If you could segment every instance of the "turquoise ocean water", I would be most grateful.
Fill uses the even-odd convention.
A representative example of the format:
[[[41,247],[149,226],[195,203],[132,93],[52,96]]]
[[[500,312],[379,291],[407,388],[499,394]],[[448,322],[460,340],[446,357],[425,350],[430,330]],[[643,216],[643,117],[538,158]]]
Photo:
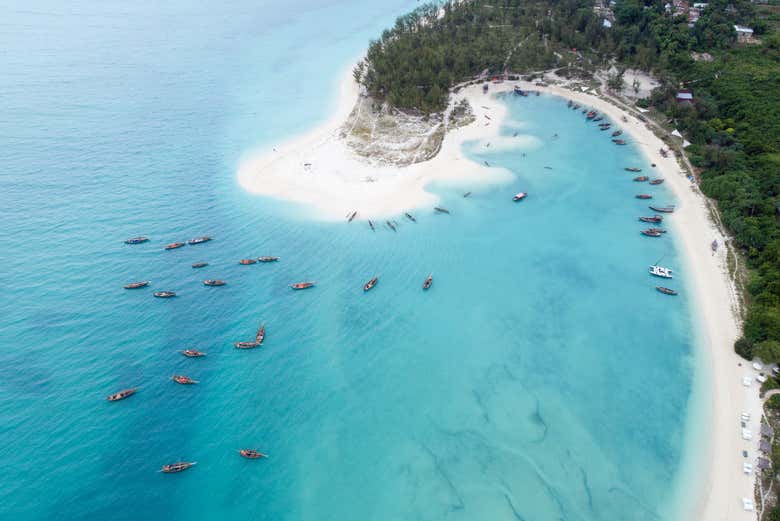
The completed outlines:
[[[650,211],[632,196],[640,190],[623,166],[648,166],[633,146],[619,147],[555,97],[505,98],[511,112],[503,134],[535,137],[534,144],[498,152],[477,142],[465,146],[472,159],[512,169],[517,181],[498,187],[436,185],[451,216],[419,210],[417,225],[400,219],[397,234],[385,228],[372,233],[364,222],[326,223],[310,220],[302,208],[249,195],[237,185],[235,171],[242,155],[309,129],[328,116],[339,77],[368,41],[417,2],[382,0],[188,2],[12,2],[0,20],[0,205],[4,303],[0,328],[0,519],[513,520],[670,520],[687,471],[683,456],[695,411],[696,353],[688,298],[662,298],[645,268],[660,258],[680,274],[673,286],[684,290],[685,273],[671,238],[645,239],[635,218]],[[251,337],[260,319],[269,327],[265,348],[241,353],[230,344]],[[216,236],[212,243],[165,252],[163,244],[204,234]],[[197,467],[177,476],[159,474],[160,465],[181,459],[198,461]],[[133,385],[142,389],[127,401],[107,404],[105,395]],[[238,266],[239,258],[278,254],[277,265]],[[244,461],[235,451],[246,446],[270,453],[268,460]],[[169,381],[172,373],[188,374],[202,383],[187,388]],[[317,289],[292,293],[290,281],[316,279]],[[151,278],[152,288],[124,292],[123,283]],[[673,202],[665,188],[642,187],[662,203]],[[173,301],[154,299],[150,293],[166,288],[180,293]],[[125,246],[124,238],[144,234],[153,240],[145,245]],[[364,295],[361,285],[375,274],[382,275],[376,289]],[[192,361],[177,352],[190,347],[209,353]],[[227,287],[205,288],[203,278],[225,278]],[[519,189],[532,194],[519,205],[509,199]],[[419,288],[428,272],[436,277],[429,293]],[[202,260],[211,266],[196,272],[189,264]]]

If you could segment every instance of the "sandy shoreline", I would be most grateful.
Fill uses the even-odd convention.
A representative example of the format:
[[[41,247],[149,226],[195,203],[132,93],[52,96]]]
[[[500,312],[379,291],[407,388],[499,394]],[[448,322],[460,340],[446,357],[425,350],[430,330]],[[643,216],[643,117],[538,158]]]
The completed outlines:
[[[326,123],[306,134],[246,160],[239,169],[238,177],[241,185],[250,192],[300,203],[315,211],[318,219],[340,220],[353,210],[363,219],[397,215],[410,209],[434,206],[439,198],[425,189],[431,182],[439,180],[487,183],[505,183],[514,178],[511,172],[474,163],[464,156],[461,149],[464,142],[473,140],[496,141],[507,108],[493,95],[512,89],[514,85],[564,97],[607,115],[645,155],[676,196],[679,208],[669,219],[674,237],[684,254],[686,276],[682,290],[694,294],[697,338],[709,376],[706,387],[700,390],[711,414],[707,425],[696,426],[695,431],[710,438],[700,466],[684,476],[698,481],[697,498],[680,498],[686,509],[683,519],[720,520],[755,519],[757,514],[743,511],[741,497],[754,498],[754,476],[742,474],[743,461],[755,463],[761,408],[754,371],[733,352],[733,343],[739,335],[736,291],[727,274],[724,238],[711,220],[704,198],[684,175],[673,155],[665,159],[658,150],[666,146],[645,124],[603,98],[557,86],[537,87],[525,82],[508,82],[498,85],[492,84],[486,96],[478,85],[459,90],[454,99],[468,98],[476,116],[475,123],[448,132],[438,155],[431,160],[406,167],[374,167],[359,159],[338,136],[339,129],[349,114],[358,96],[357,87],[349,75],[341,83],[337,110]],[[742,440],[739,421],[741,412],[750,412],[753,441]],[[713,256],[709,245],[716,237],[721,246]],[[750,387],[742,386],[742,378],[749,375],[754,380]],[[741,456],[744,449],[751,455],[747,460]]]

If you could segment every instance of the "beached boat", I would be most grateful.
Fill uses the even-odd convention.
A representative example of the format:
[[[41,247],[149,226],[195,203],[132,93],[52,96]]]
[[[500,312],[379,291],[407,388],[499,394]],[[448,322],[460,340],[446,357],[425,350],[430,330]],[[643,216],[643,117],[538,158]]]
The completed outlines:
[[[446,214],[450,214],[450,211],[444,208],[440,207],[434,207],[434,210],[437,212]]]
[[[372,221],[370,220],[368,220],[368,223],[372,231],[375,231],[375,227]]]
[[[396,231],[396,227],[394,223],[390,221],[386,221],[386,225],[393,231],[395,232]]]
[[[237,349],[251,349],[253,348],[258,347],[259,344],[255,342],[244,341],[234,342],[234,347]]]
[[[190,468],[197,464],[197,462],[176,462],[178,463],[168,464],[163,466],[160,472],[167,473],[176,473],[181,472]]]
[[[676,295],[679,293],[678,292],[672,289],[664,287],[658,286],[656,286],[657,291],[667,295]]]
[[[353,213],[348,214],[347,218],[347,222],[349,223],[353,221],[357,215],[358,212],[356,211],[351,212]]]
[[[624,170],[630,172],[641,172],[642,170],[641,168],[635,167],[625,167]]]
[[[663,278],[667,278],[669,279],[673,278],[672,271],[671,269],[660,266],[654,265],[649,266],[649,272],[651,275]]]
[[[266,263],[271,262],[275,262],[279,260],[279,257],[273,256],[264,256],[257,258],[258,262]]]
[[[633,177],[633,181],[638,182],[644,182],[648,181],[649,177],[645,176],[638,176],[634,178]]]
[[[654,229],[647,229],[641,231],[642,234],[649,237],[659,237],[662,235],[661,232]]]
[[[180,248],[186,245],[185,244],[184,242],[175,242],[169,244],[165,246],[165,250],[171,250]]]
[[[188,349],[186,350],[182,350],[181,352],[185,357],[194,358],[206,356],[206,353],[196,350],[192,349]]]
[[[375,276],[364,285],[364,291],[367,291],[371,289],[375,286],[378,281],[378,276]]]
[[[172,291],[162,291],[158,292],[154,292],[153,296],[159,298],[169,298],[176,297],[176,293]]]
[[[200,236],[202,237],[197,237],[189,240],[187,244],[194,245],[201,244],[212,240],[212,237],[208,236]]]
[[[625,145],[627,144],[625,140],[621,139],[613,139],[612,141],[617,145]]]
[[[522,200],[526,198],[527,197],[527,193],[525,192],[519,192],[513,196],[513,201],[517,202]]]
[[[208,266],[208,263],[206,262],[200,262],[192,264],[192,268],[197,269],[202,268]]]
[[[191,385],[196,384],[199,382],[187,376],[181,375],[173,375],[172,380],[177,383],[184,385]]]
[[[675,206],[666,206],[664,207],[660,206],[656,206],[651,205],[649,208],[654,211],[664,213],[673,213],[675,210]]]
[[[297,290],[307,289],[313,287],[315,284],[315,282],[298,282],[300,283],[295,283],[290,286],[292,289]]]
[[[656,178],[650,181],[651,186],[652,185],[659,185],[663,183],[665,179],[661,178]]]
[[[413,222],[416,222],[416,218],[409,213],[405,213],[406,218]]]
[[[657,224],[662,222],[663,221],[663,217],[659,215],[655,215],[653,216],[640,216],[639,219],[640,221],[648,223],[652,223]]]
[[[149,285],[151,281],[145,280],[147,281],[141,281],[129,283],[124,285],[123,288],[126,289],[137,289],[149,286]]]
[[[251,265],[257,263],[257,259],[253,259],[249,258],[251,259],[241,259],[239,262],[240,265]]]
[[[266,328],[263,322],[258,329],[256,333],[256,336],[255,341],[257,345],[259,345],[263,343],[265,336],[266,332]]]
[[[239,452],[242,457],[249,459],[254,459],[267,458],[267,455],[252,449],[240,449]]]
[[[137,388],[132,388],[128,389],[125,389],[110,395],[105,398],[109,401],[117,401],[122,400],[130,396],[131,396],[137,392]]]
[[[149,241],[148,237],[141,236],[140,237],[136,237],[127,239],[123,242],[126,244],[133,245],[137,244],[141,244]]]
[[[432,275],[429,274],[429,275],[425,280],[422,286],[423,290],[426,290],[430,288],[432,284],[432,279],[433,281]]]
[[[613,132],[612,132],[611,136],[614,137],[616,137],[622,135],[622,130],[617,130]]]
[[[226,285],[226,281],[218,279],[207,279],[203,281],[203,285],[208,286],[215,287],[222,286]]]

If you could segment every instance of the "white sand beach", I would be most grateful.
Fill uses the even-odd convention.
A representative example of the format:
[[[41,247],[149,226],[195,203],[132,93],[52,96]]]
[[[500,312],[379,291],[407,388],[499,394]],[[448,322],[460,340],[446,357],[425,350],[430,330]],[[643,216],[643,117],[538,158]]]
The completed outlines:
[[[725,239],[713,223],[703,197],[682,172],[672,153],[666,159],[658,152],[665,144],[641,121],[604,99],[558,86],[537,87],[523,82],[492,84],[487,95],[478,85],[462,89],[455,98],[468,98],[476,116],[475,122],[447,133],[440,152],[431,160],[406,167],[374,167],[357,157],[337,134],[359,95],[350,75],[342,82],[337,110],[327,122],[307,134],[247,159],[239,168],[239,183],[250,192],[303,204],[316,213],[315,218],[340,220],[354,210],[363,219],[396,215],[410,209],[435,206],[438,197],[425,189],[433,181],[465,179],[471,182],[504,183],[513,178],[510,172],[472,162],[461,153],[462,143],[472,140],[497,141],[500,124],[506,111],[495,92],[511,90],[515,85],[568,98],[605,114],[640,148],[676,196],[679,208],[669,219],[671,230],[687,261],[684,291],[694,292],[699,341],[710,376],[704,393],[710,401],[710,424],[697,429],[707,437],[706,460],[691,477],[700,485],[698,498],[684,498],[693,510],[684,519],[725,520],[755,519],[757,514],[743,511],[742,497],[754,498],[754,475],[743,475],[743,461],[755,463],[761,408],[754,370],[733,352],[733,343],[739,335],[738,300],[735,289],[727,274]],[[751,413],[750,428],[754,434],[752,442],[741,439],[740,412]],[[715,238],[721,246],[714,256],[709,247]],[[746,388],[742,382],[743,376],[750,376],[753,384]],[[743,458],[742,450],[749,451],[749,458]]]

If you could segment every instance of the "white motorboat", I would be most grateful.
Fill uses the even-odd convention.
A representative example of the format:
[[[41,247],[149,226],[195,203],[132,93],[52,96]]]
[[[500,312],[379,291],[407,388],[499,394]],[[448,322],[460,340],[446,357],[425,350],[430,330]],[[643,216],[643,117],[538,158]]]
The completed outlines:
[[[660,266],[654,265],[649,266],[649,272],[651,275],[663,278],[667,278],[669,279],[673,278],[671,269]]]

